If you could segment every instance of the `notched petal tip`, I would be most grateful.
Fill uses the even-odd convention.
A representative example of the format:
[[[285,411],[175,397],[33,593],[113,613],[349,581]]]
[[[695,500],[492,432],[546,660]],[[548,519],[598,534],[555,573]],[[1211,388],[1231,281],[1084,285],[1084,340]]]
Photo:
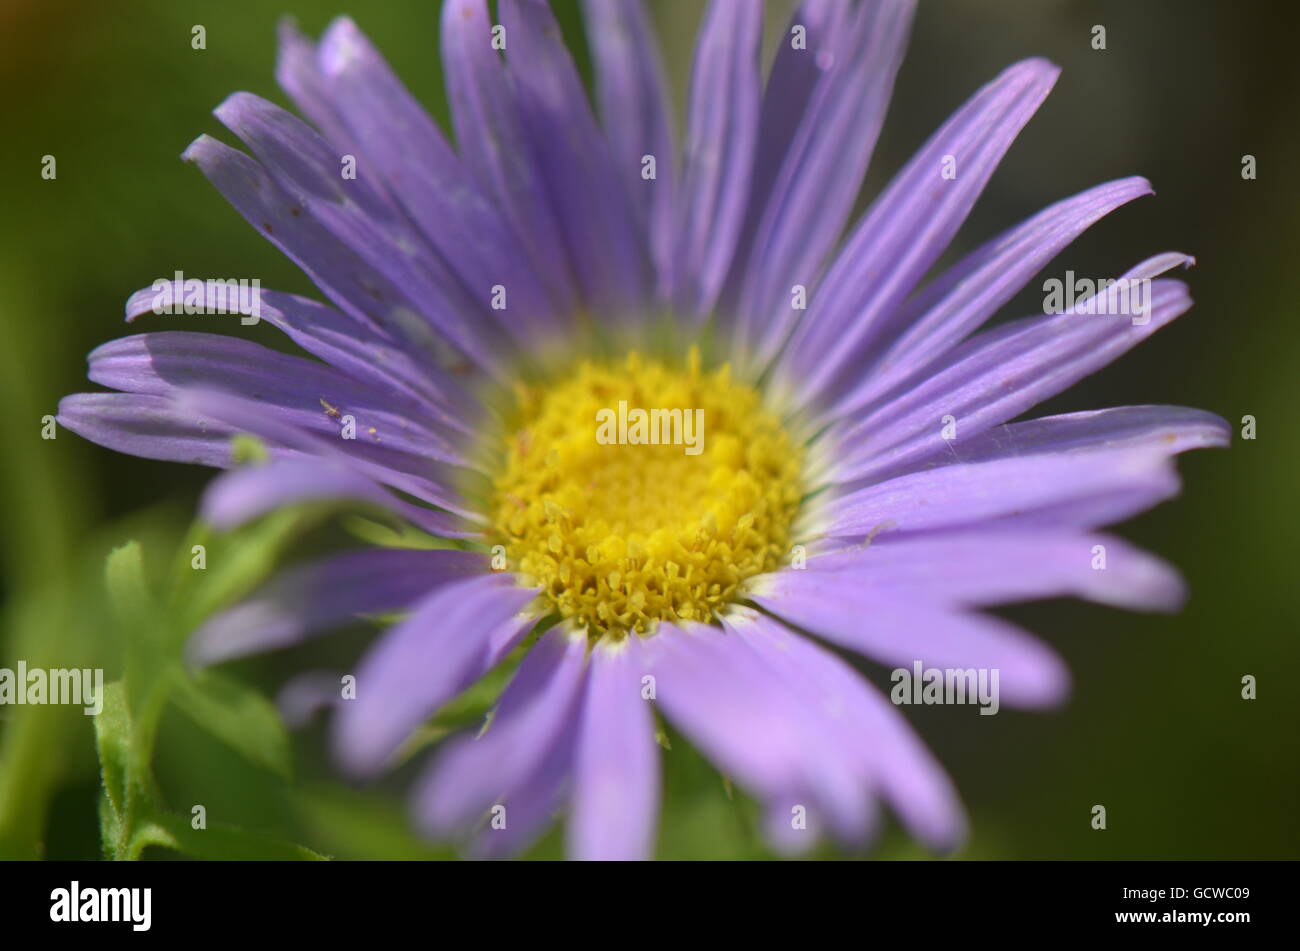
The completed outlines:
[[[215,149],[222,144],[208,133],[202,133],[192,141],[180,155],[182,161],[203,166],[204,160],[215,157]]]
[[[1140,175],[1135,175],[1116,180],[1113,184],[1118,187],[1129,187],[1138,189],[1142,195],[1153,196],[1156,194],[1153,184],[1147,177]]]

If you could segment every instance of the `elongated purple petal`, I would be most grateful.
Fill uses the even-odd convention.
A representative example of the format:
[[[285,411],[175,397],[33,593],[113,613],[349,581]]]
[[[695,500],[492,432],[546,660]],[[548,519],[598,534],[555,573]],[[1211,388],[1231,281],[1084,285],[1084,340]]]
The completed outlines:
[[[630,200],[612,156],[588,104],[586,93],[546,0],[500,0],[500,15],[509,37],[507,61],[535,159],[544,177],[569,253],[569,259],[589,307],[613,320],[641,315],[648,287],[648,248],[636,224]]]
[[[947,246],[979,196],[997,164],[1048,93],[1060,70],[1051,64],[1035,58],[1012,66],[979,92],[940,128],[873,204],[832,267],[782,360],[786,382],[797,383],[797,394],[804,403],[820,401],[839,390],[873,344],[887,315],[903,302]]]
[[[296,23],[289,17],[280,22],[278,29],[279,46],[275,74],[276,80],[302,114],[316,126],[329,141],[347,153],[358,155],[364,154],[338,110],[336,96],[320,67],[316,45],[298,30]]]
[[[1103,367],[1190,308],[1191,300],[1182,282],[1158,280],[1151,285],[1151,310],[1147,324],[1133,324],[1127,317],[1066,315],[1025,319],[978,334],[944,358],[944,362],[915,382],[907,381],[879,400],[873,409],[841,424],[828,438],[844,448],[837,454],[834,477],[838,482],[877,477],[949,449],[945,416],[954,420],[956,439],[971,438],[1028,410]]]
[[[192,293],[196,303],[212,313],[226,307],[226,312],[258,317],[277,327],[303,349],[363,383],[378,384],[421,402],[427,416],[448,427],[468,434],[481,411],[460,386],[426,360],[419,360],[370,324],[359,322],[338,310],[296,295],[258,289],[258,315],[246,301],[237,300],[237,310],[229,310],[232,297],[239,298],[217,281],[196,284],[159,281],[130,295],[126,304],[126,320],[130,323],[171,303],[177,307]]]
[[[920,537],[892,537],[886,532],[871,543],[807,559],[807,570],[833,572],[880,596],[893,595],[969,607],[985,607],[1012,602],[1070,595],[1132,610],[1178,610],[1185,598],[1185,587],[1171,566],[1113,536],[1063,531],[1004,529],[981,526],[967,530]],[[756,591],[779,590],[785,583],[779,574],[755,577],[746,584]]]
[[[1104,450],[1070,455],[1054,454],[1009,457],[974,463],[960,463],[918,471],[848,493],[826,506],[826,536],[866,536],[874,531],[911,532],[975,524],[990,519],[1010,517],[1036,509],[1123,488],[1152,486],[1174,494],[1178,486],[1176,473],[1163,452],[1141,449],[1133,450]]]
[[[642,694],[642,680],[650,668],[641,654],[640,638],[632,636],[619,643],[600,642],[592,649],[584,704],[578,728],[574,766],[574,788],[568,830],[568,853],[571,858],[594,860],[631,860],[648,858],[653,851],[655,827],[659,805],[659,761],[650,702]]]
[[[558,743],[567,742],[580,708],[585,670],[586,636],[561,627],[550,630],[526,655],[484,732],[476,737],[464,736],[449,743],[436,758],[416,793],[417,811],[426,830],[436,837],[456,836],[465,832],[487,814],[490,808],[514,795],[546,762]]]
[[[596,91],[601,120],[612,151],[618,178],[627,191],[643,233],[647,234],[657,274],[665,275],[672,250],[673,198],[675,191],[675,165],[672,112],[661,54],[642,0],[583,0],[584,17],[597,75]],[[655,178],[648,180],[642,178],[643,158],[648,155],[655,157]]]
[[[864,835],[869,819],[867,788],[838,754],[817,717],[802,700],[791,692],[789,682],[741,636],[697,623],[672,627],[662,624],[651,645],[657,702],[668,718],[727,773],[763,799],[788,809],[796,805],[825,811],[827,825],[837,829],[848,840]],[[807,803],[788,803],[791,795],[807,795]]]
[[[755,365],[764,367],[784,341],[802,311],[794,308],[791,289],[798,284],[814,295],[826,256],[839,237],[851,212],[884,118],[910,27],[915,5],[907,0],[876,0],[858,6],[840,39],[829,49],[833,62],[818,84],[770,194],[753,196],[765,205],[752,251],[743,263],[744,277],[738,301],[737,342],[742,349],[753,349]],[[768,96],[781,95],[781,89],[772,88]]]
[[[555,739],[540,766],[502,795],[494,805],[500,805],[500,823],[489,822],[481,825],[470,837],[465,850],[469,857],[479,859],[512,858],[527,849],[557,817],[568,793],[573,764],[576,722],[572,722]]]
[[[545,181],[532,158],[518,99],[498,50],[493,45],[493,24],[488,20],[486,0],[447,0],[442,7],[441,51],[458,150],[465,165],[513,224],[531,259],[534,272],[546,283],[558,311],[566,312],[573,306],[575,295],[571,265],[566,256],[562,230],[548,194]]]
[[[59,425],[94,443],[116,451],[151,459],[224,468],[234,465],[231,440],[239,430],[192,409],[188,409],[165,397],[125,393],[70,394],[60,401],[56,418]],[[279,447],[268,447],[273,458],[292,458],[298,454]]]
[[[562,322],[510,224],[461,162],[426,111],[414,99],[366,37],[348,17],[337,18],[322,37],[318,55],[321,74],[330,91],[332,103],[354,138],[365,143],[365,155],[373,162],[392,196],[463,284],[471,301],[488,302],[496,285],[507,287],[510,319],[502,326],[527,338],[533,330],[560,328]]]
[[[242,656],[291,646],[343,625],[364,614],[402,611],[442,584],[489,572],[485,555],[453,550],[368,549],[339,555],[288,570],[267,583],[249,599],[209,619],[191,636],[186,654],[192,664],[209,665]]]
[[[852,5],[850,0],[803,0],[793,13],[780,40],[761,103],[758,135],[752,174],[750,200],[739,246],[747,259],[765,204],[802,124],[809,103],[821,80],[838,62],[837,51],[845,41]],[[797,27],[802,30],[802,46],[796,46],[793,35]]]
[[[250,433],[276,445],[329,462],[337,468],[354,471],[375,482],[396,488],[424,501],[472,519],[482,519],[481,515],[465,505],[461,488],[472,485],[473,472],[433,461],[427,457],[391,449],[379,444],[344,438],[346,429],[331,437],[294,426],[268,414],[263,404],[220,390],[179,389],[175,398],[179,406],[218,420],[240,432]]]
[[[949,779],[891,704],[839,658],[771,618],[740,609],[728,620],[732,627],[744,632],[779,660],[797,690],[820,714],[824,729],[834,737],[842,757],[877,792],[887,800],[911,831],[934,850],[946,853],[958,847],[965,834],[965,820],[961,805]]]
[[[338,438],[342,416],[354,417],[357,441],[415,454],[454,465],[465,464],[460,451],[435,428],[421,424],[422,407],[410,398],[351,379],[323,364],[274,351],[246,340],[222,335],[173,330],[114,339],[97,348],[88,356],[90,380],[121,391],[170,396],[185,388],[223,388],[247,395],[262,405],[264,412],[288,425]]]
[[[337,310],[310,299],[275,291],[258,291],[260,317],[288,335],[299,347],[362,382],[385,386],[424,404],[425,413],[442,425],[469,434],[482,409],[472,403],[462,387],[425,360],[419,360],[371,325],[362,323]],[[126,304],[126,321],[132,322],[171,302],[182,302],[193,291],[201,304],[210,311],[228,305],[231,294],[205,281],[201,289],[174,281],[160,281],[131,295]],[[251,315],[252,309],[241,306],[237,313]]]
[[[785,711],[774,707],[763,693],[752,689],[752,683],[739,681],[736,669],[747,656],[742,646],[714,627],[696,624],[668,625],[661,623],[651,645],[656,701],[661,710],[698,747],[738,782],[764,796],[784,792],[805,778],[798,770],[806,752],[795,718],[784,716]]]
[[[310,216],[400,290],[451,346],[487,371],[499,369],[510,350],[508,339],[490,315],[491,285],[479,288],[471,295],[400,212],[368,183],[368,176],[359,168],[353,178],[344,174],[346,159],[306,124],[267,101],[247,93],[235,93],[213,111],[220,120],[251,147],[278,184],[296,202],[303,215]]]
[[[672,297],[683,319],[707,317],[726,277],[744,219],[758,126],[761,92],[759,70],[762,5],[744,0],[713,0],[707,9],[696,47],[692,79],[682,184],[678,194],[676,249],[670,283]]]
[[[1040,641],[1002,619],[953,609],[943,605],[908,599],[906,593],[877,593],[864,589],[851,572],[786,571],[769,577],[751,599],[781,618],[830,641],[859,652],[887,666],[910,669],[917,660],[925,667],[998,670],[1000,698],[1011,705],[1030,707],[1052,706],[1063,700],[1069,689],[1069,673],[1060,658]]]
[[[356,319],[378,325],[422,355],[439,361],[445,356],[445,346],[406,291],[360,258],[357,250],[346,245],[312,217],[251,157],[205,134],[196,139],[183,154],[182,159],[195,163],[226,200],[260,233],[306,273],[336,304]]]
[[[204,494],[201,516],[219,530],[229,531],[284,506],[322,501],[348,501],[366,503],[396,514],[423,530],[440,537],[462,537],[476,533],[464,520],[448,513],[423,508],[403,501],[354,469],[319,459],[293,459],[233,470],[214,480]]]
[[[920,366],[936,358],[982,324],[1024,287],[1030,278],[1090,226],[1121,205],[1154,191],[1145,178],[1134,177],[1098,186],[1048,207],[1022,224],[973,251],[898,311],[885,333],[898,335],[872,371],[869,385],[856,398],[864,402],[885,391]]]
[[[493,668],[536,621],[520,613],[537,594],[536,589],[521,588],[510,574],[487,574],[482,577],[444,583],[418,602],[408,617],[389,632],[364,656],[356,674],[356,699],[345,704],[335,722],[334,747],[340,762],[352,773],[363,776],[380,770],[400,744],[421,722]]]
[[[718,302],[716,318],[720,327],[732,329],[738,317],[738,298],[759,226],[775,183],[797,134],[809,102],[818,83],[837,61],[835,49],[844,43],[851,6],[850,0],[802,0],[791,16],[785,32],[780,38],[761,102],[757,138],[744,220],[740,230],[729,273]],[[802,43],[795,43],[796,30],[800,32]]]
[[[800,818],[805,821],[810,817],[833,833],[843,845],[862,846],[875,824],[870,802],[871,770],[847,755],[838,717],[841,711],[825,704],[826,697],[814,686],[811,690],[801,670],[790,666],[786,650],[757,634],[752,622],[757,613],[736,608],[723,617],[723,628],[761,664],[759,678],[751,685],[765,698],[781,697],[790,705],[786,715],[801,721],[810,764],[793,776],[784,797],[769,797],[768,807],[777,806],[791,831],[800,831],[793,812],[802,806]],[[780,843],[806,848],[811,835],[781,838]],[[771,683],[765,687],[761,681],[771,677]]]
[[[1231,428],[1226,420],[1206,411],[1184,407],[1157,405],[1137,405],[1057,415],[994,427],[954,447],[963,462],[977,462],[1023,454],[1074,453],[1105,449],[1154,449],[1170,455],[1200,448],[1227,448],[1231,439]]]

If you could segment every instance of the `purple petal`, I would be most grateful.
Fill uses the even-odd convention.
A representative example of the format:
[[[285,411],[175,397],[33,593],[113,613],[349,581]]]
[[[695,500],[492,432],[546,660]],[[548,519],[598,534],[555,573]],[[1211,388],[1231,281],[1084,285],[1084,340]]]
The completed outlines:
[[[419,601],[406,619],[387,632],[363,658],[356,675],[356,699],[345,703],[335,722],[334,747],[339,760],[348,771],[358,775],[372,774],[383,768],[391,755],[418,725],[494,667],[535,623],[535,618],[520,614],[538,591],[521,587],[510,574],[489,574],[482,577],[448,582]]]
[[[536,276],[515,233],[492,201],[483,193],[428,114],[410,94],[370,42],[348,17],[340,17],[332,23],[321,40],[318,57],[322,78],[329,90],[332,102],[353,137],[365,144],[365,153],[392,195],[461,281],[473,300],[487,302],[495,285],[508,286],[510,320],[503,324],[509,332],[561,327],[541,281]]]
[[[1005,152],[1049,92],[1060,70],[1044,60],[1032,59],[1013,65],[979,92],[939,129],[873,204],[832,267],[781,360],[784,380],[799,381],[796,391],[805,403],[827,399],[827,394],[837,392],[877,339],[884,318],[904,301],[954,237]],[[955,178],[943,178],[945,163],[950,156],[956,163]]]
[[[234,465],[231,441],[238,430],[192,409],[180,406],[173,400],[159,396],[121,393],[89,393],[66,396],[59,402],[57,424],[92,442],[116,451],[151,459],[224,468]],[[298,454],[278,447],[268,447],[273,458],[292,458]]]
[[[746,219],[738,245],[737,261],[747,259],[767,197],[771,192],[807,112],[809,102],[823,77],[839,62],[835,52],[844,44],[851,6],[849,0],[803,0],[795,11],[781,36],[761,104],[759,126]],[[793,28],[803,27],[806,47],[797,50],[791,41]],[[732,279],[743,276],[733,270]]]
[[[762,4],[741,0],[712,0],[705,14],[696,47],[692,78],[682,186],[677,195],[678,204],[675,249],[670,289],[680,317],[707,317],[731,265],[733,252],[743,223],[757,136],[761,91],[759,69]]]
[[[818,808],[808,808],[814,797],[802,792],[790,792],[767,799],[763,804],[763,815],[762,826],[764,838],[772,849],[779,854],[788,858],[798,858],[807,854],[827,833],[824,817]],[[797,812],[801,824],[796,825],[795,818]]]
[[[357,248],[347,246],[311,216],[254,159],[204,134],[194,141],[183,154],[183,159],[195,163],[226,200],[252,225],[311,278],[338,306],[359,321],[374,323],[428,359],[443,360],[445,345],[421,313],[421,306],[409,298],[408,292],[359,257]]]
[[[403,501],[353,469],[318,459],[294,459],[236,469],[214,480],[204,494],[201,516],[220,531],[229,531],[284,506],[320,501],[351,501],[367,503],[398,515],[425,531],[440,537],[464,537],[475,532],[463,520],[447,513],[430,510]]]
[[[518,100],[498,51],[493,48],[492,28],[485,0],[448,0],[443,4],[441,39],[442,59],[455,133],[462,161],[510,220],[528,252],[535,273],[546,283],[558,311],[567,312],[572,308],[575,292],[560,225],[546,192],[546,185],[531,156]]]
[[[295,674],[277,693],[275,704],[288,729],[295,730],[305,728],[322,712],[336,708],[344,702],[342,698],[343,677],[337,672],[314,670]]]
[[[981,325],[1025,286],[1029,279],[1088,228],[1115,209],[1139,197],[1154,193],[1148,181],[1139,176],[1101,185],[1050,206],[1022,224],[973,251],[905,305],[890,322],[890,333],[898,333],[871,374],[870,383],[856,398],[864,402],[885,391],[925,363],[936,358]]]
[[[369,549],[354,551],[290,569],[269,582],[247,600],[207,620],[190,639],[186,654],[192,663],[204,666],[251,654],[291,646],[348,623],[360,615],[402,611],[443,583],[489,572],[485,556],[454,550]]]
[[[1178,610],[1185,598],[1185,589],[1177,573],[1167,564],[1113,536],[1054,531],[977,528],[966,531],[919,537],[891,537],[888,532],[868,545],[808,558],[806,570],[830,572],[878,596],[906,596],[922,602],[978,607],[1068,595],[1132,610]],[[755,577],[747,583],[756,591],[781,588],[783,574]],[[1095,548],[1103,545],[1106,559],[1098,563]]]
[[[219,120],[251,147],[280,187],[295,201],[303,216],[311,217],[398,289],[456,350],[486,370],[500,370],[510,349],[508,339],[492,318],[490,307],[491,284],[478,289],[478,294],[470,294],[388,199],[370,186],[367,172],[359,167],[355,179],[342,175],[344,157],[305,123],[267,101],[247,93],[235,93],[214,111]]]
[[[648,235],[658,275],[665,275],[672,251],[673,197],[675,189],[672,111],[662,58],[642,0],[583,0],[584,18],[597,76],[596,92],[602,121],[620,179],[628,193],[643,233]],[[642,158],[648,154],[656,157],[656,178],[648,182],[641,177]]]
[[[926,667],[998,670],[1001,699],[1012,705],[1031,707],[1055,705],[1063,700],[1069,689],[1069,673],[1060,658],[1041,642],[1000,618],[954,610],[939,603],[927,603],[909,599],[906,592],[894,593],[865,590],[852,573],[789,570],[767,577],[751,599],[785,620],[833,642],[859,652],[887,666],[909,669],[918,660]]]
[[[428,833],[440,838],[464,833],[484,816],[494,804],[501,804],[528,787],[526,782],[544,767],[557,746],[570,742],[580,706],[585,671],[586,633],[571,632],[562,626],[552,629],[528,652],[505,692],[485,731],[475,737],[463,736],[448,743],[437,757],[417,790],[417,810]],[[507,805],[507,829],[510,822]]]
[[[808,811],[825,810],[828,824],[848,840],[859,838],[869,825],[868,790],[840,756],[811,709],[790,688],[788,680],[743,637],[709,626],[692,624],[673,627],[662,624],[650,644],[657,702],[670,720],[727,773],[767,802],[786,802],[790,795],[806,795]]]
[[[901,0],[887,0],[860,5],[829,53],[834,62],[818,84],[770,194],[753,194],[764,210],[751,253],[746,260],[738,307],[737,340],[740,347],[754,349],[756,366],[764,366],[784,341],[802,311],[792,308],[791,288],[798,283],[813,293],[827,255],[840,236],[853,206],[883,122],[910,28],[915,4]],[[780,87],[769,87],[769,97],[782,95]],[[804,57],[817,55],[809,49]]]
[[[89,379],[117,390],[172,397],[183,388],[222,388],[245,394],[258,402],[265,413],[287,425],[337,438],[342,414],[354,416],[357,441],[457,465],[463,464],[462,453],[438,430],[421,424],[422,406],[409,398],[354,380],[321,363],[281,353],[240,338],[208,333],[168,331],[112,339],[89,354]]]
[[[820,712],[826,730],[834,736],[845,761],[887,799],[912,832],[937,851],[949,852],[957,848],[965,836],[965,821],[962,808],[950,781],[895,708],[839,658],[768,617],[743,611],[730,623],[779,657],[800,690]]]
[[[590,860],[632,860],[648,858],[652,854],[659,802],[659,759],[650,702],[642,696],[642,679],[649,667],[641,655],[640,637],[632,636],[619,643],[600,642],[591,653],[585,700],[578,729],[574,771],[574,788],[568,830],[568,853],[571,858]]]
[[[527,849],[546,829],[562,809],[567,793],[573,762],[575,723],[571,723],[555,740],[541,765],[528,777],[518,782],[494,804],[502,806],[504,826],[497,827],[490,820],[471,835],[466,847],[467,855],[477,859],[492,859],[513,857]]]
[[[835,475],[837,481],[876,478],[943,452],[952,455],[951,441],[944,438],[944,416],[955,419],[957,439],[967,439],[1020,414],[1106,365],[1183,313],[1192,305],[1184,284],[1174,281],[1157,281],[1152,284],[1150,322],[1136,326],[1127,317],[1068,315],[1027,318],[980,333],[945,357],[943,362],[899,386],[870,410],[844,421],[826,437],[844,448],[836,454]]]
[[[748,609],[735,608],[722,618],[723,628],[751,652],[773,684],[766,688],[754,682],[760,695],[785,697],[790,707],[790,715],[802,721],[810,765],[803,768],[804,778],[792,783],[784,799],[769,797],[769,805],[776,803],[785,807],[785,824],[790,825],[792,807],[798,805],[805,808],[805,819],[810,817],[833,833],[840,842],[861,847],[874,826],[874,817],[869,806],[871,771],[846,755],[839,717],[844,711],[827,703],[819,688],[811,687],[800,669],[791,667],[784,646],[776,646],[759,635],[751,622],[760,616]]]
[[[224,391],[193,389],[177,390],[176,401],[180,407],[216,419],[237,431],[250,433],[276,445],[327,461],[337,468],[352,470],[376,482],[396,488],[426,502],[457,513],[470,519],[482,520],[482,516],[466,505],[461,491],[472,483],[473,472],[436,462],[426,457],[391,449],[381,444],[354,439],[326,436],[289,424],[268,414],[264,405]]]
[[[1008,457],[975,463],[959,463],[915,472],[854,491],[826,504],[826,536],[864,536],[880,530],[910,532],[975,524],[991,519],[1014,517],[1043,508],[1122,489],[1149,488],[1155,495],[1172,496],[1179,489],[1176,471],[1162,452],[1139,449]]]
[[[278,30],[279,48],[275,72],[276,80],[297,107],[322,133],[327,139],[347,153],[362,154],[365,150],[360,148],[339,112],[337,98],[320,68],[315,44],[298,30],[293,18],[285,18],[280,22]]]
[[[625,170],[616,168],[609,147],[589,107],[585,90],[546,0],[501,0],[499,10],[508,38],[507,62],[534,157],[543,175],[569,254],[569,259],[589,307],[614,319],[639,315],[645,301],[648,278],[647,248],[636,224],[623,176],[640,174],[640,163]]]
[[[475,431],[471,425],[481,412],[460,386],[425,360],[417,359],[371,325],[357,321],[339,311],[309,299],[281,292],[258,290],[259,317],[280,329],[303,349],[363,383],[386,387],[422,403],[423,414],[450,428],[469,434]],[[186,299],[188,282],[161,281],[132,293],[126,304],[126,321],[131,322],[171,302],[173,306]],[[232,295],[214,283],[202,282],[202,289],[190,285],[206,309],[230,308]],[[252,307],[236,300],[239,314],[252,315]]]
[[[1137,405],[1057,415],[994,427],[954,447],[963,462],[976,462],[1022,454],[1071,453],[1108,449],[1154,449],[1170,455],[1200,448],[1225,448],[1230,444],[1231,428],[1225,420],[1209,412],[1191,408],[1157,405]]]

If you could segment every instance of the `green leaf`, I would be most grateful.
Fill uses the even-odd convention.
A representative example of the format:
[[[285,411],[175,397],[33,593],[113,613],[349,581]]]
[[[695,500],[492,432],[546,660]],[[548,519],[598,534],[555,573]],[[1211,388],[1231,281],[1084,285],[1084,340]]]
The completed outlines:
[[[341,858],[373,860],[414,860],[449,859],[457,856],[453,848],[429,844],[412,833],[410,819],[404,807],[381,795],[332,783],[313,786],[299,790],[293,800],[294,811],[314,842],[318,842]]]
[[[202,829],[193,828],[190,818],[172,813],[163,813],[142,824],[132,840],[132,858],[138,858],[143,849],[150,846],[165,847],[200,858],[215,860],[240,860],[327,861],[327,857],[303,846],[234,826],[222,824],[212,824]]]
[[[231,438],[231,457],[235,465],[263,465],[269,462],[270,458],[269,452],[264,442],[256,436],[244,433],[238,433]]]
[[[125,686],[120,680],[104,686],[103,709],[94,719],[95,739],[101,769],[102,797],[100,803],[101,836],[106,856],[119,859],[128,857],[131,838],[140,815],[152,811],[154,795],[152,778],[149,771],[148,752],[142,748],[138,732],[128,707]]]
[[[291,776],[292,766],[289,739],[275,706],[260,694],[236,681],[214,673],[205,672],[194,678],[178,678],[171,698],[181,710],[199,725],[251,761],[286,779]]]
[[[134,540],[113,550],[106,559],[105,576],[108,593],[116,615],[124,627],[138,630],[154,612],[154,604],[146,583],[142,547]]]
[[[327,514],[330,508],[319,506],[300,506],[275,512],[229,535],[201,535],[207,546],[205,570],[190,569],[192,554],[189,546],[181,554],[184,568],[173,603],[183,621],[180,627],[186,634],[212,614],[246,596],[276,568],[283,554],[308,528]]]
[[[124,687],[120,680],[105,685],[102,711],[94,720],[95,739],[101,770],[102,784],[110,807],[116,815],[121,816],[127,811],[128,787],[131,774],[131,720],[126,704]]]
[[[342,526],[357,538],[379,547],[417,549],[446,549],[459,547],[455,542],[428,534],[409,524],[404,522],[395,527],[360,516],[347,516],[341,520]]]

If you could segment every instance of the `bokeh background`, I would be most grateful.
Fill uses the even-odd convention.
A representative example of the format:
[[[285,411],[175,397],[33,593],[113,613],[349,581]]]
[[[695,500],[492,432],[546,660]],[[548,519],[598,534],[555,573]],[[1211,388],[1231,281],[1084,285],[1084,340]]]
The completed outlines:
[[[1300,858],[1296,493],[1300,286],[1300,60],[1294,54],[1300,5],[1287,2],[922,0],[909,53],[861,201],[865,202],[957,104],[1014,59],[1043,54],[1065,69],[1054,93],[1015,145],[957,242],[957,252],[1090,185],[1137,172],[1151,178],[1158,192],[1106,218],[1048,269],[1102,277],[1166,248],[1192,252],[1195,309],[1126,358],[1042,408],[1045,413],[1149,401],[1206,407],[1234,423],[1255,416],[1257,439],[1182,458],[1183,496],[1125,525],[1123,534],[1181,566],[1194,594],[1181,616],[1151,618],[1068,601],[1025,606],[1006,612],[1052,642],[1074,670],[1075,694],[1061,711],[979,717],[972,708],[923,708],[904,711],[953,775],[972,816],[967,858]],[[0,328],[2,598],[0,667],[105,665],[114,676],[131,639],[150,636],[108,608],[102,580],[106,553],[133,538],[141,544],[149,583],[162,593],[188,552],[185,533],[208,471],[114,455],[67,433],[42,441],[39,422],[64,394],[85,389],[84,353],[121,333],[126,294],[180,268],[193,276],[260,276],[264,287],[315,294],[306,279],[255,234],[179,154],[202,131],[231,140],[209,113],[230,91],[246,89],[287,105],[273,79],[276,20],[285,13],[314,35],[336,14],[350,13],[444,124],[435,0],[388,0],[349,6],[339,0],[134,0],[130,3],[0,1]],[[160,720],[154,764],[160,798],[184,814],[197,802],[219,821],[342,858],[443,856],[408,832],[402,804],[413,766],[365,789],[345,785],[330,772],[320,723],[286,738],[262,718],[254,747],[220,725],[243,722],[221,710],[173,702]],[[0,708],[0,856],[98,858],[100,777],[90,719],[62,708]],[[681,741],[667,755],[660,857],[765,857],[753,806]],[[301,668],[345,669],[375,632],[361,627],[308,648],[229,667],[229,682],[253,686],[236,704],[253,708]],[[700,6],[688,0],[650,0],[681,100]],[[337,520],[319,520],[282,543],[284,560],[340,541]],[[555,3],[582,69],[589,69],[575,3]],[[891,826],[872,856],[924,856]],[[1030,289],[1003,316],[1037,312],[1042,292]],[[783,29],[789,4],[768,3],[773,30]],[[532,854],[558,856],[562,843],[553,832]],[[1244,674],[1258,678],[1258,700],[1240,699]],[[1092,805],[1107,806],[1108,829],[1090,828]],[[1242,180],[1242,155],[1257,156],[1258,179]],[[39,177],[44,154],[57,156],[57,180]],[[207,50],[190,48],[192,25],[206,26]],[[1090,48],[1093,25],[1106,26],[1107,49]],[[280,347],[271,330],[235,330]],[[135,625],[175,629],[176,616]],[[149,858],[179,854],[149,847]]]

